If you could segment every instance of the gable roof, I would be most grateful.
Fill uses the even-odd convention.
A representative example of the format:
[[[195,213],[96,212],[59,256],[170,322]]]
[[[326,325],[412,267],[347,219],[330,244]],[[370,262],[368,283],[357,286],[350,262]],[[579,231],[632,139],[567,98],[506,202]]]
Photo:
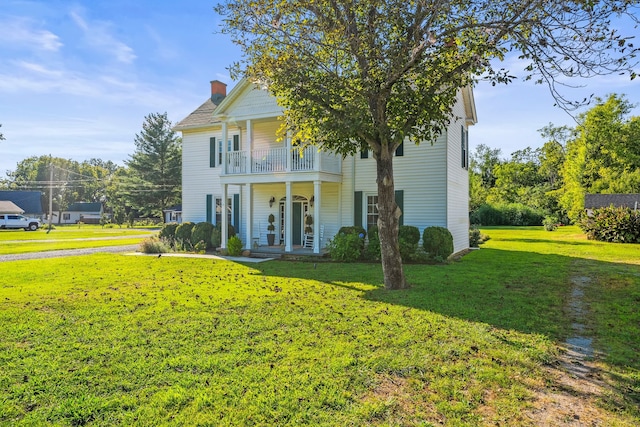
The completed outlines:
[[[0,200],[11,201],[25,212],[29,214],[34,214],[38,215],[43,213],[41,198],[43,194],[39,191],[16,191],[6,190],[4,191],[0,191]]]
[[[607,207],[612,205],[615,207],[625,207],[635,209],[640,207],[640,194],[634,193],[630,194],[585,194],[585,209],[591,209]]]
[[[102,206],[100,202],[75,202],[70,205],[64,212],[101,212]]]
[[[213,117],[213,112],[217,106],[213,103],[211,99],[209,98],[199,107],[176,125],[174,129],[179,131],[194,128],[204,127],[218,123],[221,121]]]
[[[13,214],[20,214],[24,213],[24,210],[23,210],[12,202],[8,201],[0,200],[0,213]]]

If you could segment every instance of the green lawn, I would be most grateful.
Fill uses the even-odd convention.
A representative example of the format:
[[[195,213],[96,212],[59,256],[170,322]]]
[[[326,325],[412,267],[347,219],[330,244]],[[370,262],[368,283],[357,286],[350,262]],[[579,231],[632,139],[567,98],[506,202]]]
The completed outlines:
[[[98,247],[137,244],[146,236],[157,234],[158,229],[103,228],[99,226],[85,225],[79,227],[75,225],[59,226],[47,233],[43,228],[32,233],[22,230],[0,230],[0,255],[9,254],[67,249],[74,249]]]
[[[288,262],[276,261],[247,265],[220,260],[99,254],[89,256],[0,263],[0,425],[334,425],[527,425],[526,410],[532,403],[533,390],[553,386],[543,368],[557,357],[557,344],[572,333],[563,308],[570,291],[569,277],[577,273],[597,278],[586,296],[592,304],[589,323],[597,348],[605,354],[602,365],[611,375],[612,395],[600,403],[611,413],[611,422],[626,426],[640,424],[640,345],[640,318],[637,307],[640,296],[639,246],[603,244],[585,240],[576,228],[563,228],[551,233],[535,228],[482,230],[493,238],[480,249],[449,265],[406,265],[411,290],[385,291],[379,265]]]

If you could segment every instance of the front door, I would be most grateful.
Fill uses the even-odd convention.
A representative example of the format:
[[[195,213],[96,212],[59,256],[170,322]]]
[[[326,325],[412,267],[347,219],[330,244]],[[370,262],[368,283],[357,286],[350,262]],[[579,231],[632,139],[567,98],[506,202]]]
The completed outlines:
[[[292,245],[302,245],[302,238],[303,216],[303,202],[293,202],[293,224]]]
[[[302,245],[303,241],[304,225],[304,219],[308,212],[308,203],[304,197],[300,196],[294,196],[294,200],[292,203],[292,245]],[[280,202],[279,210],[280,216],[280,238],[281,243],[284,243],[285,225],[285,202],[283,197]]]

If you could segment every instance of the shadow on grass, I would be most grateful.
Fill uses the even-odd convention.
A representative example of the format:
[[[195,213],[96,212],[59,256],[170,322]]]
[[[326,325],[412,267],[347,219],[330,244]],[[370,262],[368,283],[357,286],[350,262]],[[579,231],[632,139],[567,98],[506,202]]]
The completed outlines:
[[[559,343],[576,334],[571,325],[576,321],[568,307],[573,289],[570,277],[578,275],[593,276],[592,285],[585,293],[585,303],[592,308],[586,312],[586,319],[579,320],[587,326],[587,335],[594,339],[598,351],[606,355],[607,362],[625,372],[626,376],[618,375],[620,393],[635,402],[640,402],[640,326],[634,298],[640,299],[640,268],[634,265],[604,262],[560,255],[483,248],[466,256],[459,261],[446,265],[405,265],[405,273],[412,288],[400,291],[386,290],[382,284],[382,272],[379,264],[298,263],[280,262],[265,263],[260,268],[263,274],[319,281],[359,293],[366,300],[425,310],[469,321],[486,323],[498,328],[544,335]],[[613,284],[613,278],[622,274],[629,277],[625,289]],[[562,243],[555,241],[532,240],[533,242]],[[622,316],[621,311],[630,312]]]

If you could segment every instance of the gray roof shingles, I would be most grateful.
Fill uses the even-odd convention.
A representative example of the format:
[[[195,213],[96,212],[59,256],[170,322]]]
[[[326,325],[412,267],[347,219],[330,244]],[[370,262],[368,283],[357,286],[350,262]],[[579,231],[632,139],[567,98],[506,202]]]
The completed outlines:
[[[179,130],[191,128],[202,127],[221,122],[215,118],[214,120],[213,111],[215,110],[216,106],[211,99],[207,99],[203,104],[176,125],[173,129]]]
[[[615,207],[626,207],[634,209],[640,207],[640,194],[634,194],[585,194],[585,209],[593,209],[607,207],[612,205]]]

